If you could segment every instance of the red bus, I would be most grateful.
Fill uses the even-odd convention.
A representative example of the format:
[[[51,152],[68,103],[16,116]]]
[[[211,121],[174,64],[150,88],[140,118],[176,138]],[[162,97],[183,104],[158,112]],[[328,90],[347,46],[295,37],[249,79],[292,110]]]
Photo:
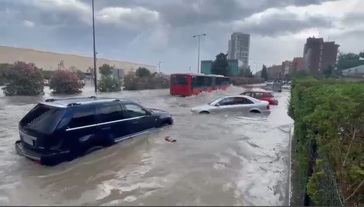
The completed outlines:
[[[197,74],[187,73],[183,74],[182,72],[178,74],[172,74],[170,77],[170,95],[185,96],[196,95],[203,91],[210,91],[220,89],[226,89],[230,84],[230,78],[219,75],[211,75]]]

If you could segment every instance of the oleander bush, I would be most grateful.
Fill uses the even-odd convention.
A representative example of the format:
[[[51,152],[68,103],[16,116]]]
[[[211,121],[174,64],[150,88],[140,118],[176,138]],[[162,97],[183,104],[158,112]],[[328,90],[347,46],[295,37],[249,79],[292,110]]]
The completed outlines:
[[[5,96],[13,96],[17,95],[32,96],[39,95],[43,93],[43,89],[44,87],[42,74],[40,69],[36,67],[33,63],[17,62],[9,66],[4,77],[5,87],[3,88]]]
[[[55,71],[49,82],[50,89],[52,89],[54,94],[73,94],[80,93],[83,86],[83,85],[76,73],[73,72],[68,70],[58,70],[56,71]]]

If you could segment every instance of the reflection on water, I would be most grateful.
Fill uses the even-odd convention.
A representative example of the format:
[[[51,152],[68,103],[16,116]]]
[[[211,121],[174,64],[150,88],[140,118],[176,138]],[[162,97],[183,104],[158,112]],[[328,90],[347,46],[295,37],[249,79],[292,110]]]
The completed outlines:
[[[190,109],[195,106],[206,103],[213,99],[223,95],[239,94],[244,89],[232,86],[228,90],[202,94],[186,98],[169,96],[168,90],[152,90],[103,94],[98,96],[125,98],[138,102],[145,106],[167,110],[173,114],[175,121],[173,126],[100,150],[81,158],[53,167],[40,166],[15,154],[14,143],[18,138],[17,123],[34,105],[38,101],[51,96],[47,88],[43,97],[0,97],[0,155],[2,159],[0,163],[0,204],[21,205],[19,204],[100,205],[213,205],[287,205],[287,180],[289,131],[293,121],[287,116],[287,104],[288,92],[276,94],[280,105],[271,107],[271,113],[266,115],[254,114],[226,114],[202,116],[190,113]],[[88,87],[83,92],[83,96],[94,95],[92,88]],[[163,140],[167,136],[177,139],[176,144]]]

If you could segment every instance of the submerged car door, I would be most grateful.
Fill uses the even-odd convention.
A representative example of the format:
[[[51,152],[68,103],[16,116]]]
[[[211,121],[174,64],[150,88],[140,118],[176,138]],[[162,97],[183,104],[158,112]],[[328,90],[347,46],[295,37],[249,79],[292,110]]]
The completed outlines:
[[[136,133],[155,127],[155,122],[154,118],[149,111],[138,105],[133,103],[124,103],[123,106],[124,117],[130,121],[127,121],[131,124],[129,129],[131,130],[131,134]]]
[[[128,122],[123,115],[122,107],[119,102],[111,102],[109,103],[105,103],[97,107],[96,112],[97,112],[99,124],[98,125],[103,137],[105,142],[108,143],[114,142],[117,139],[124,137],[129,134],[129,124]]]
[[[215,112],[224,111],[231,111],[233,110],[235,106],[234,105],[234,98],[232,97],[229,97],[225,98],[219,101],[211,111]]]
[[[235,111],[249,111],[252,107],[255,104],[252,101],[246,98],[242,97],[234,97],[234,105],[233,103]]]
[[[81,106],[83,107],[76,106],[74,107],[70,122],[68,124],[65,130],[65,140],[68,144],[71,150],[72,150],[76,153],[79,152],[81,153],[89,148],[99,144],[99,140],[102,138],[98,129],[97,122],[95,106],[91,105],[89,106]]]

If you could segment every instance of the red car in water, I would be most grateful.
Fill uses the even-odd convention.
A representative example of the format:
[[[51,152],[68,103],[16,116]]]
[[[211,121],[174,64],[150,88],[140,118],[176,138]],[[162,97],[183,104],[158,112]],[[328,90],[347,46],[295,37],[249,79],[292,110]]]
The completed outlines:
[[[276,99],[275,98],[272,92],[264,90],[249,90],[242,93],[241,94],[241,95],[245,95],[250,96],[257,99],[261,100],[268,101],[270,105],[278,105],[278,100]]]

